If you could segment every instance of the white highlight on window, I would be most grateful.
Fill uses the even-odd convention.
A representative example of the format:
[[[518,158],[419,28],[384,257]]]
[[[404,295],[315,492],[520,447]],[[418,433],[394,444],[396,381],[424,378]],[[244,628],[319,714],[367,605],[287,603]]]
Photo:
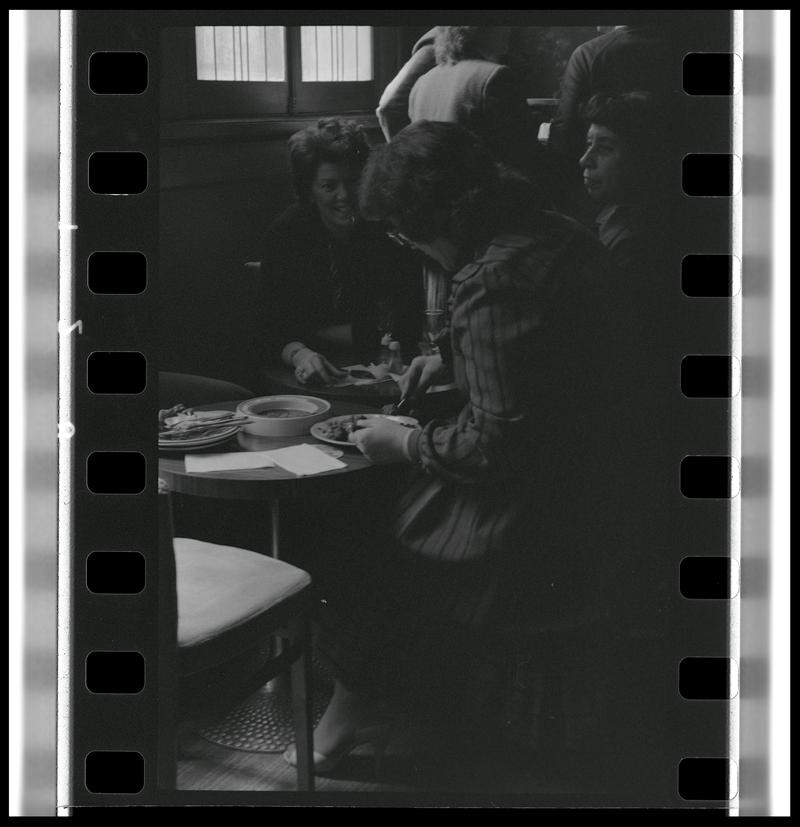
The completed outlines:
[[[302,82],[311,82],[371,81],[373,77],[372,42],[372,27],[364,26],[302,26],[301,34]]]
[[[197,80],[285,82],[286,78],[285,26],[200,26],[195,28],[197,75]]]

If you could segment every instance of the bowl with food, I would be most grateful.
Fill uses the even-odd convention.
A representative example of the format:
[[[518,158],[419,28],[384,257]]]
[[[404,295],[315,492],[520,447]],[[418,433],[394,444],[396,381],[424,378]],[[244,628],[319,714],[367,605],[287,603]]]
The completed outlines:
[[[272,437],[289,437],[307,434],[313,424],[329,417],[331,408],[330,403],[317,397],[288,395],[264,396],[244,401],[237,406],[237,412],[247,418],[242,427],[243,431],[254,435]]]

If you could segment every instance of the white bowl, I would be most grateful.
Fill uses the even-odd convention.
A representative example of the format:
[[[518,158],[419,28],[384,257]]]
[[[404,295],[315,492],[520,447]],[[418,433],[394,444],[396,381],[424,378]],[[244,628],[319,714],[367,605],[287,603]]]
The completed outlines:
[[[237,412],[248,417],[248,421],[243,424],[242,430],[248,433],[261,436],[276,437],[298,436],[309,433],[310,427],[316,422],[328,418],[331,408],[328,402],[317,397],[288,395],[277,395],[261,397],[244,401],[237,406]]]

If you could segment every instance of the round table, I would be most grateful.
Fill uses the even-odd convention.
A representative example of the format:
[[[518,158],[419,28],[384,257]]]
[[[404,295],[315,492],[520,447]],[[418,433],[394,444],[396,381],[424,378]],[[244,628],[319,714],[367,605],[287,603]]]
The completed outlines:
[[[284,366],[273,366],[264,370],[263,375],[270,393],[287,393],[313,395],[330,400],[337,400],[380,407],[399,400],[401,395],[397,383],[390,380],[363,385],[330,386],[316,385],[303,385],[297,380],[294,371]],[[354,364],[353,361],[345,364]]]
[[[369,385],[352,385],[340,387],[301,385],[292,371],[284,366],[267,368],[263,373],[270,393],[283,393],[311,395],[326,399],[334,403],[358,404],[381,408],[399,401],[401,395],[398,385],[393,381],[386,381]],[[453,382],[432,386],[416,405],[413,415],[418,417],[423,423],[434,417],[445,417],[460,408],[459,393]]]
[[[191,473],[186,471],[184,456],[181,452],[161,452],[159,459],[159,475],[175,493],[205,497],[236,500],[258,500],[269,504],[271,519],[271,551],[274,558],[281,558],[281,536],[280,502],[288,499],[324,496],[331,493],[341,494],[356,490],[365,484],[365,475],[384,473],[392,466],[376,466],[355,448],[341,447],[343,454],[339,459],[346,467],[314,475],[299,477],[277,466],[267,468]],[[294,740],[289,694],[283,691],[282,681],[270,682],[275,690],[266,695],[251,711],[262,720],[266,715],[275,721],[274,747],[262,751],[281,751]],[[308,434],[295,437],[269,438],[240,433],[229,441],[206,449],[203,453],[221,453],[235,451],[258,451],[271,450],[305,443],[316,444],[317,440]],[[332,403],[331,416],[375,412],[375,407],[337,401]],[[196,407],[199,410],[235,410],[238,402],[232,401]],[[241,725],[241,716],[249,714],[246,707],[244,714],[239,710],[237,724]]]

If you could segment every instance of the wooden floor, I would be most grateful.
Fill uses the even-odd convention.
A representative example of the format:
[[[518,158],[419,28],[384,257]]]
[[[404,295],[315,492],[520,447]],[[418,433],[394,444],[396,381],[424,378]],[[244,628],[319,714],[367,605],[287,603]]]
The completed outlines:
[[[469,744],[467,738],[459,748],[450,740],[445,747],[441,737],[410,727],[394,735],[383,761],[380,776],[376,779],[374,760],[370,746],[360,747],[343,761],[334,774],[316,779],[316,789],[321,792],[462,793],[490,793],[540,795],[557,795],[586,792],[586,783],[578,781],[575,774],[550,762],[537,759],[535,755],[503,743],[484,738]],[[246,752],[213,744],[197,735],[184,735],[178,769],[178,788],[188,790],[243,791],[294,791],[296,782],[295,770],[287,765],[280,754]]]

